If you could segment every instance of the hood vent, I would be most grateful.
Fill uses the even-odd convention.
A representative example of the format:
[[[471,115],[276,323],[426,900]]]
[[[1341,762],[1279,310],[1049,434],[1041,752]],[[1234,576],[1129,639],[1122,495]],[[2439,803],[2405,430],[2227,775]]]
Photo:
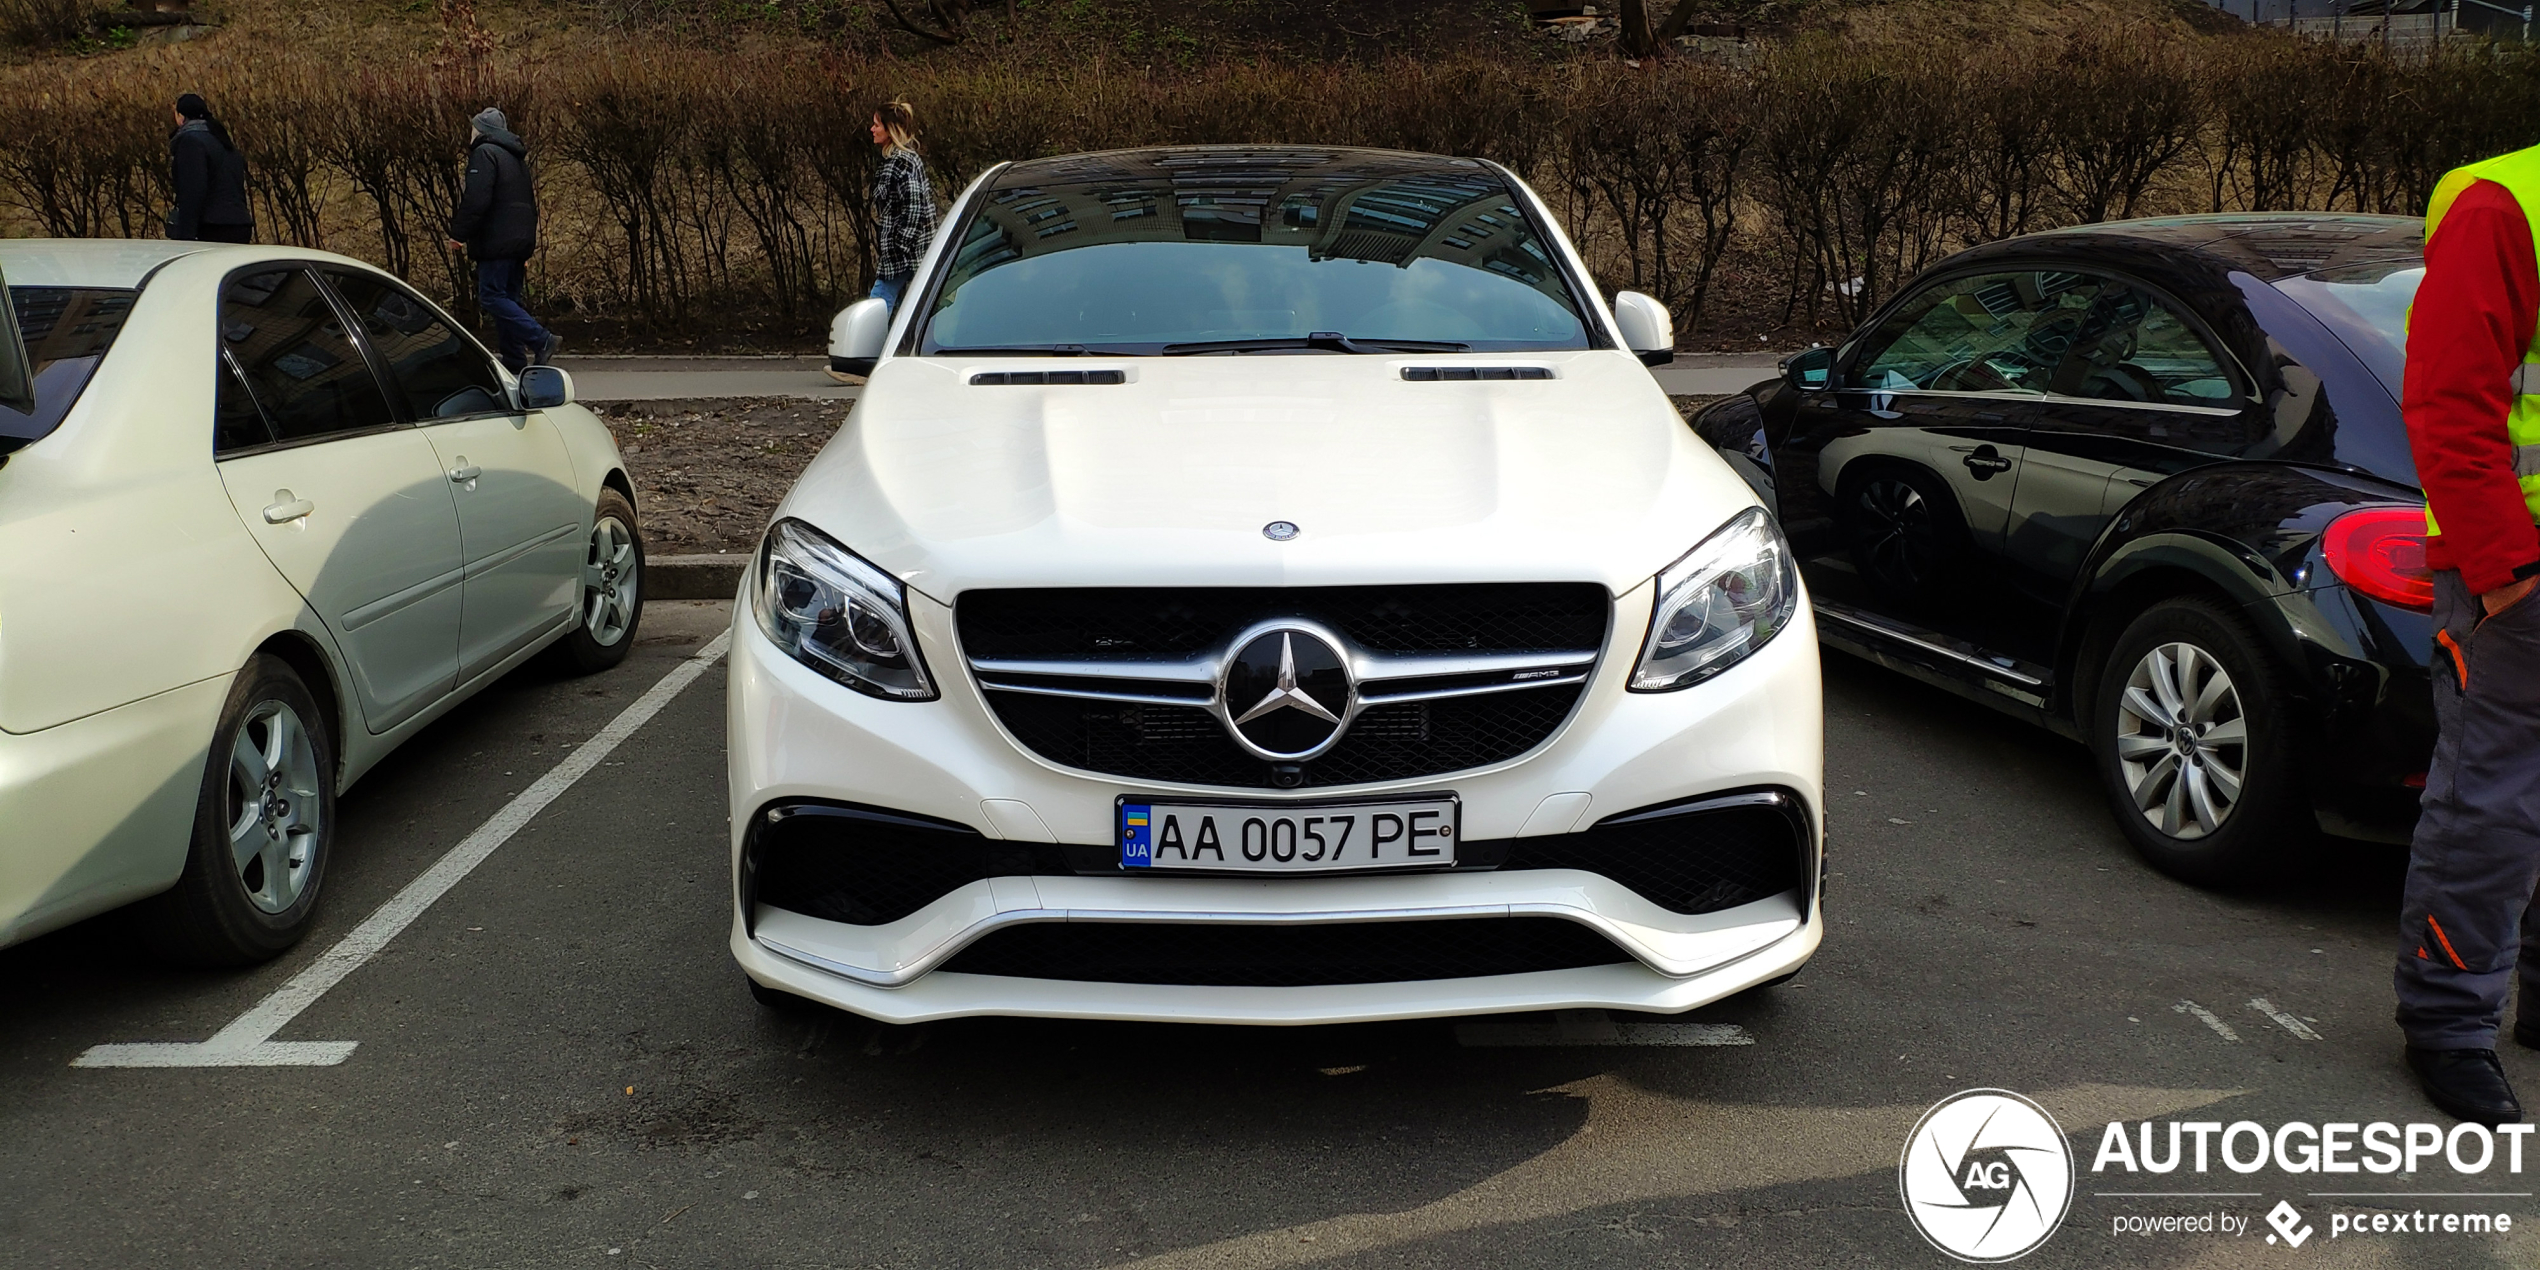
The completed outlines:
[[[1117,385],[1125,383],[1125,372],[1116,370],[1086,370],[991,372],[974,374],[968,382],[975,386],[1010,385]]]
[[[1401,379],[1414,382],[1467,381],[1551,380],[1555,377],[1548,366],[1493,366],[1453,365],[1449,366],[1405,366],[1401,372]]]

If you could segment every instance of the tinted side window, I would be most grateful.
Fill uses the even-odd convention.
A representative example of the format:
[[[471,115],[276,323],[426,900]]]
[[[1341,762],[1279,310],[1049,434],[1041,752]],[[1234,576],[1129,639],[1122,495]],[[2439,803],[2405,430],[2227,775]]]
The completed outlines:
[[[0,405],[0,454],[48,436],[68,413],[107,352],[137,299],[132,290],[46,287],[12,287],[7,296],[26,347],[35,393],[35,408],[32,416]]]
[[[219,359],[215,417],[215,454],[221,454],[269,443],[274,439],[268,421],[230,358],[224,356]]]
[[[223,290],[220,335],[280,440],[295,440],[388,425],[395,419],[373,373],[344,330],[335,311],[310,274],[297,268],[233,276]]]
[[[1873,332],[1846,378],[1844,387],[1890,391],[1975,392],[2045,392],[2100,288],[2099,281],[2080,273],[2035,270],[1970,276],[1942,281],[1912,299]]]
[[[2232,408],[2238,406],[2236,389],[2220,358],[2182,317],[2166,305],[2133,287],[2108,287],[2089,316],[2075,350],[2069,395],[2150,405]]]
[[[389,365],[392,377],[415,419],[430,420],[506,411],[510,408],[501,383],[483,352],[438,318],[422,300],[387,279],[365,273],[329,270],[329,279],[359,318],[368,339]]]

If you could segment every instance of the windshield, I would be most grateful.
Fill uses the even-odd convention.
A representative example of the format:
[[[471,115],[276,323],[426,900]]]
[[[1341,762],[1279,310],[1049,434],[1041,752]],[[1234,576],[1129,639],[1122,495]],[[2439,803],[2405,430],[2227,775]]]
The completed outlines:
[[[2376,263],[2352,266],[2281,280],[2273,284],[2331,329],[2386,387],[2394,400],[2402,397],[2408,311],[2426,270],[2419,259],[2403,258]]]
[[[1581,304],[1546,238],[1502,178],[1479,163],[1384,156],[1164,152],[1085,165],[1098,179],[1012,186],[987,192],[964,223],[924,317],[919,352],[1087,352],[1125,354],[1557,350],[1591,347]]]
[[[0,455],[50,435],[75,402],[129,314],[138,292],[132,290],[42,287],[12,287],[8,292],[26,346],[33,375],[36,407],[32,416],[0,404]]]

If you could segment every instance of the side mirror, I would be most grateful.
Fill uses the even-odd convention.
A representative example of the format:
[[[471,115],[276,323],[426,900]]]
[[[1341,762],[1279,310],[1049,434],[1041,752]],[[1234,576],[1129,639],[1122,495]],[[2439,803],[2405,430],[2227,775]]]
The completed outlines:
[[[570,374],[552,365],[531,366],[520,373],[518,382],[521,407],[525,410],[540,410],[560,408],[572,404],[575,399],[575,390]]]
[[[882,354],[890,323],[890,306],[880,298],[866,298],[848,306],[833,318],[829,351],[831,370],[840,374],[866,376],[871,374]]]
[[[32,364],[16,319],[14,303],[9,301],[5,277],[0,277],[0,406],[25,415],[33,415],[36,407]]]
[[[1832,348],[1820,346],[1803,351],[1784,360],[1781,364],[1782,377],[1791,386],[1803,392],[1819,392],[1829,388],[1835,359],[1835,352]]]
[[[1612,306],[1617,325],[1626,348],[1635,354],[1644,365],[1653,367],[1667,364],[1674,359],[1672,318],[1663,304],[1644,294],[1626,291],[1618,293]]]

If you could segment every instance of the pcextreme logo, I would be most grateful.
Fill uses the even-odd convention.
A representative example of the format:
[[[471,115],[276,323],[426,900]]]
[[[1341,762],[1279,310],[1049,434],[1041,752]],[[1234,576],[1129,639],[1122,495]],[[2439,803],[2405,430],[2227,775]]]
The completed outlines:
[[[2074,1197],[2075,1163],[2061,1128],[2048,1112],[2024,1096],[2001,1089],[1972,1089],[1955,1094],[1930,1107],[1909,1135],[1899,1165],[1900,1194],[1916,1230],[1937,1249],[1964,1262],[1993,1263],[2016,1260],[2043,1244],[2063,1221]]]

